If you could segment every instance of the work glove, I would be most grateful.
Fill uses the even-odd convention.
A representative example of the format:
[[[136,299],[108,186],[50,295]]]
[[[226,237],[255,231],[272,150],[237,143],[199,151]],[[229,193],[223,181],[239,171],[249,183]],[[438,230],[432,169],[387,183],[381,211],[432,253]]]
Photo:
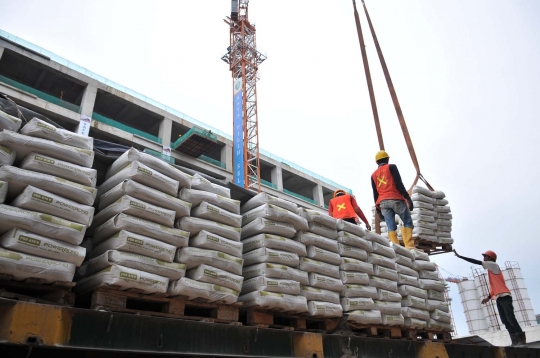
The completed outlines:
[[[410,198],[407,200],[408,204],[409,211],[411,211],[415,208],[414,207],[412,200]]]

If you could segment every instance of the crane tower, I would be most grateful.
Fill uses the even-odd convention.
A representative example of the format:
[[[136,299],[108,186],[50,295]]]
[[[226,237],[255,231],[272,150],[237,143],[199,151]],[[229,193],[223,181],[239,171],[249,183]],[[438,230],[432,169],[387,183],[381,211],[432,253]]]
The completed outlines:
[[[233,182],[237,185],[260,192],[260,173],[257,101],[256,83],[258,79],[258,67],[267,57],[256,49],[256,27],[248,21],[248,6],[249,0],[231,0],[231,16],[224,20],[230,27],[230,45],[222,60],[228,64],[232,73],[233,85]]]

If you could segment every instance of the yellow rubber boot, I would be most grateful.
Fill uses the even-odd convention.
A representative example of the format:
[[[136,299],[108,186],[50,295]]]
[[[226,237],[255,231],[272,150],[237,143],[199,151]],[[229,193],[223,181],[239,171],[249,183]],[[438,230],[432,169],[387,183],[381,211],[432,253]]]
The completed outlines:
[[[404,244],[407,249],[410,249],[415,248],[414,239],[413,241],[412,234],[412,228],[403,227],[402,230],[402,237]]]
[[[388,234],[388,236],[391,242],[392,242],[399,245],[399,241],[397,236],[397,232],[395,231],[389,231]]]

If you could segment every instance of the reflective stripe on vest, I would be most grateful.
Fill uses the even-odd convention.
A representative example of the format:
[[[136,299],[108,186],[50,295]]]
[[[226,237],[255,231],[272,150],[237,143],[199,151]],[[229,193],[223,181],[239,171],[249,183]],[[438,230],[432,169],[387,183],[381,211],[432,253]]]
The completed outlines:
[[[510,291],[506,285],[504,277],[502,272],[501,270],[499,274],[496,274],[488,270],[488,275],[490,287],[490,294],[492,298],[501,294],[506,293],[510,293]]]
[[[378,194],[378,199],[375,205],[379,205],[381,201],[386,200],[401,200],[405,201],[404,197],[398,191],[388,164],[380,165],[377,170],[372,174],[372,180],[374,181]]]
[[[333,209],[332,216],[337,219],[355,218],[356,214],[352,205],[351,198],[350,194],[344,194],[346,195],[339,196],[332,199],[330,201],[332,204]]]

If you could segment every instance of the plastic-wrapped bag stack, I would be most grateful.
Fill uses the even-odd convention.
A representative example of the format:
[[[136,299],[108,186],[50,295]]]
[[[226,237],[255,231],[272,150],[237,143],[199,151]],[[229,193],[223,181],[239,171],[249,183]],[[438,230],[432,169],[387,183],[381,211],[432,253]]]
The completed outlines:
[[[239,301],[243,302],[243,307],[259,307],[293,313],[301,313],[308,312],[308,303],[305,297],[301,295],[301,286],[309,284],[308,274],[298,269],[301,258],[307,256],[306,245],[291,239],[298,230],[307,229],[308,225],[306,220],[297,214],[299,209],[296,204],[273,196],[266,193],[260,193],[242,205],[242,235],[244,266],[243,271],[244,283]]]
[[[0,273],[15,280],[35,279],[39,282],[49,283],[56,282],[69,282],[73,280],[76,267],[81,265],[86,255],[86,249],[80,246],[88,227],[92,224],[94,213],[93,204],[97,194],[96,183],[96,171],[91,168],[94,159],[93,138],[82,136],[54,126],[37,118],[33,118],[20,129],[21,120],[0,112],[0,171],[0,203],[9,203],[10,205],[0,204]]]
[[[452,244],[453,240],[451,236],[452,226],[452,214],[445,195],[443,191],[431,191],[425,188],[418,186],[413,186],[411,199],[413,200],[414,209],[411,213],[414,227],[413,232],[413,237],[419,237],[425,240],[442,244]]]
[[[81,293],[90,291],[105,285],[115,286],[122,290],[129,289],[137,289],[145,293],[166,293],[170,285],[184,277],[186,270],[186,264],[173,262],[177,249],[188,245],[189,232],[173,227],[175,220],[190,215],[191,204],[177,198],[178,188],[191,186],[191,177],[161,160],[132,148],[119,157],[108,169],[104,181],[99,187],[97,204],[98,212],[88,233],[88,237],[83,244],[89,250],[88,259],[80,269],[76,290]]]

